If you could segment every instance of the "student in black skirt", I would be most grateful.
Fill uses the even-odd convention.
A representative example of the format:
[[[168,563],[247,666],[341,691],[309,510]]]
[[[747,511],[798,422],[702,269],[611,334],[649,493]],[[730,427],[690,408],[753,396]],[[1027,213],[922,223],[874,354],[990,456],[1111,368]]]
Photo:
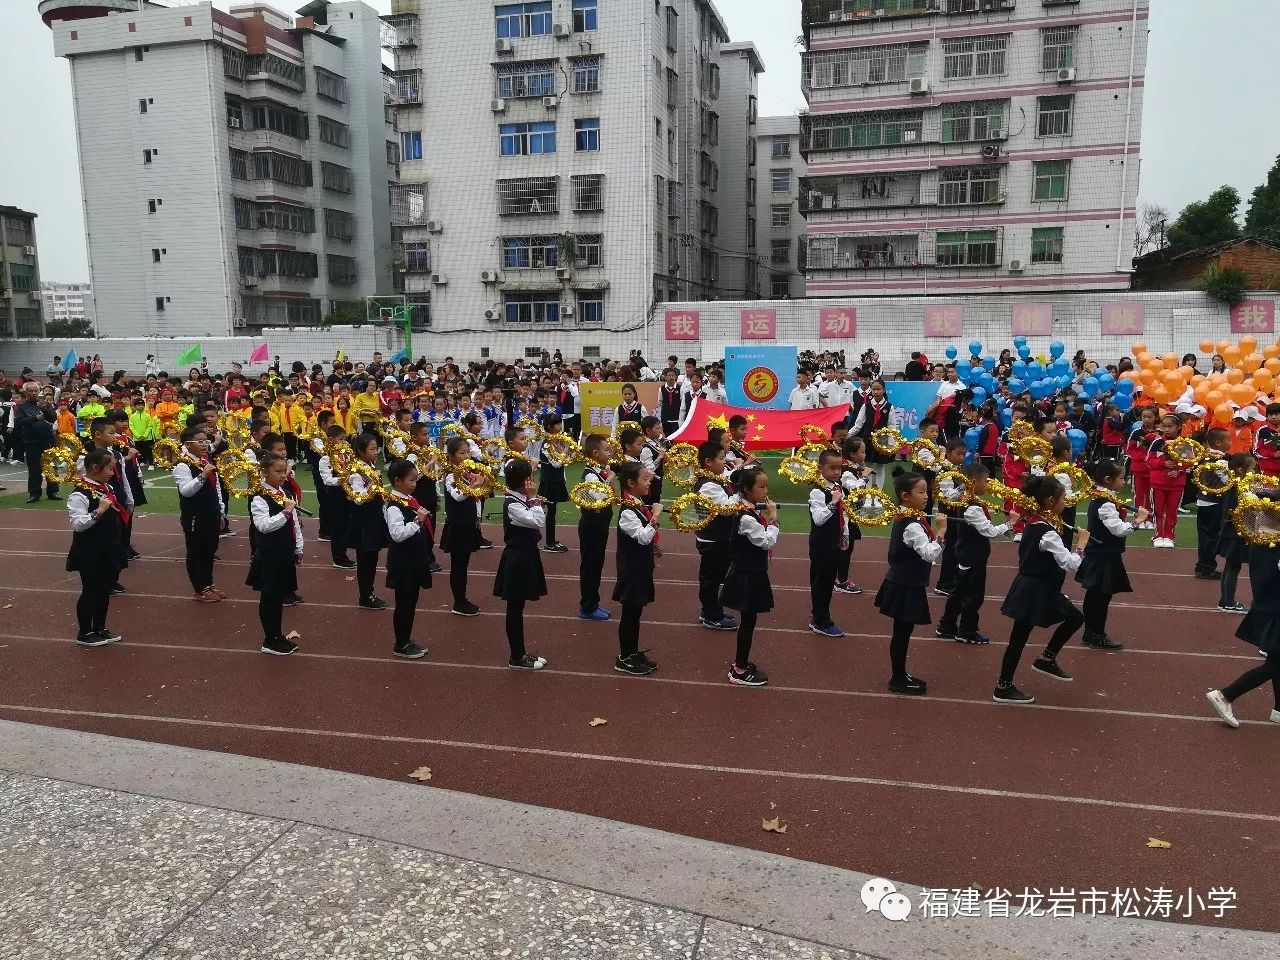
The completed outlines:
[[[1084,622],[1081,614],[1062,592],[1066,574],[1075,572],[1081,565],[1081,555],[1067,549],[1058,530],[1061,512],[1065,504],[1065,491],[1062,484],[1053,477],[1030,476],[1024,482],[1023,489],[1037,504],[1036,514],[1027,519],[1019,546],[1019,569],[1001,609],[1003,614],[1014,621],[993,699],[997,704],[1033,704],[1035,698],[1018,690],[1013,681],[1024,648],[1034,628],[1057,626],[1044,653],[1033,662],[1033,669],[1063,682],[1073,679],[1057,663],[1057,655]]]
[[[773,610],[773,596],[768,570],[770,552],[776,544],[779,533],[776,504],[769,500],[767,474],[759,467],[746,467],[733,471],[731,483],[744,508],[736,523],[730,543],[730,563],[721,592],[721,605],[740,612],[735,657],[728,674],[729,683],[737,685],[762,686],[768,684],[768,677],[749,660],[758,614]]]
[[[881,613],[893,621],[890,652],[892,674],[888,686],[890,692],[909,695],[924,695],[927,691],[926,680],[909,675],[906,668],[910,637],[916,625],[930,624],[931,619],[926,592],[933,564],[940,558],[947,522],[945,517],[939,517],[937,530],[933,529],[924,511],[929,496],[927,480],[918,473],[905,473],[894,478],[894,492],[898,513],[891,529],[887,560],[888,570],[874,602]]]
[[[1117,492],[1124,486],[1124,465],[1106,459],[1096,466],[1093,473],[1096,489],[1087,512],[1087,540],[1075,580],[1085,588],[1083,603],[1084,630],[1083,639],[1084,646],[1106,650],[1120,650],[1124,646],[1107,635],[1106,626],[1110,602],[1115,594],[1133,592],[1123,560],[1127,536],[1149,516],[1143,507],[1135,513],[1133,524],[1128,522],[1126,509],[1120,502]]]
[[[1240,570],[1249,558],[1248,545],[1241,539],[1235,526],[1230,520],[1231,512],[1238,506],[1239,496],[1238,488],[1233,485],[1223,496],[1222,508],[1224,520],[1221,527],[1216,550],[1217,554],[1225,559],[1221,578],[1218,610],[1227,614],[1242,615],[1247,613],[1247,608],[1238,602],[1236,594]],[[1233,477],[1238,478],[1256,470],[1256,460],[1250,453],[1239,453],[1231,456],[1228,462],[1229,471]]]
[[[326,453],[320,457],[318,468],[324,491],[323,498],[328,507],[330,517],[329,522],[331,560],[333,567],[340,569],[352,569],[357,565],[349,558],[346,540],[350,520],[351,506],[343,491],[331,457]],[[330,447],[348,439],[343,426],[335,423],[328,428],[327,437]]]
[[[184,536],[186,552],[186,569],[193,591],[193,600],[209,603],[222,601],[227,596],[214,587],[214,565],[221,525],[225,510],[214,465],[208,460],[209,446],[205,429],[193,427],[182,432],[181,439],[187,457],[195,462],[180,461],[171,470],[180,498],[180,523]]]
[[[374,594],[375,580],[380,551],[387,544],[387,533],[380,496],[370,491],[369,483],[360,474],[352,473],[348,481],[352,494],[365,502],[352,501],[346,540],[356,551],[356,576],[359,597],[358,608],[370,610],[386,610],[389,604]],[[351,442],[353,452],[357,461],[373,467],[378,458],[378,437],[369,433],[362,433]]]
[[[1232,705],[1238,698],[1269,681],[1272,685],[1273,705],[1269,720],[1280,725],[1280,547],[1250,545],[1248,551],[1251,584],[1254,598],[1251,608],[1236,630],[1235,636],[1263,653],[1265,660],[1219,690],[1209,690],[1206,696],[1222,720],[1234,729],[1241,723],[1234,715]]]
[[[451,611],[455,615],[471,617],[479,614],[480,608],[467,598],[467,581],[470,555],[480,548],[480,502],[457,488],[452,471],[445,478],[445,522],[441,537],[441,549],[450,555],[449,578],[453,601]],[[467,438],[453,436],[446,443],[446,453],[450,472],[459,467],[470,455]]]
[[[417,603],[422,589],[431,587],[432,581],[430,566],[432,556],[430,535],[431,521],[429,512],[416,498],[414,492],[419,479],[417,467],[411,459],[401,459],[392,463],[387,471],[391,488],[383,500],[383,511],[389,539],[386,562],[386,586],[394,592],[393,624],[395,640],[393,651],[395,656],[405,659],[420,659],[426,655],[427,649],[413,642],[412,635]]]
[[[429,426],[424,422],[416,422],[410,425],[408,432],[410,438],[411,450],[407,458],[418,467],[419,476],[412,495],[429,514],[430,523],[426,530],[431,548],[435,546],[440,501],[437,480],[425,475],[419,462],[419,455],[413,449],[424,450],[431,446]],[[431,573],[436,573],[442,570],[432,549],[428,567]]]
[[[503,506],[504,549],[499,561],[492,594],[507,601],[506,629],[510,652],[508,664],[513,669],[542,670],[547,662],[545,658],[526,652],[523,615],[526,602],[539,600],[547,594],[547,586],[538,547],[546,520],[542,500],[535,495],[531,463],[522,459],[512,459],[504,468],[506,488]]]
[[[1010,512],[1003,524],[993,524],[987,507],[979,501],[960,508],[958,515],[951,507],[944,508],[944,516],[951,519],[947,529],[948,540],[953,528],[957,531],[954,540],[954,570],[947,601],[935,632],[936,636],[974,645],[987,645],[990,639],[979,631],[980,610],[985,598],[987,565],[989,561],[991,540],[1005,535],[1020,518],[1016,512]],[[966,479],[969,491],[975,498],[986,494],[989,481],[989,469],[979,461],[963,466],[962,473]]]
[[[297,568],[301,562],[304,546],[300,522],[293,501],[284,490],[288,472],[287,460],[272,454],[263,454],[260,462],[262,490],[250,498],[249,507],[251,520],[257,532],[247,585],[259,592],[259,617],[265,634],[260,651],[272,655],[289,655],[296,651],[297,645],[285,638],[282,625],[284,598],[298,589]]]
[[[639,649],[640,620],[645,606],[655,600],[654,577],[654,549],[659,538],[658,526],[662,510],[661,504],[645,505],[644,498],[649,491],[652,473],[640,463],[629,461],[618,466],[617,471],[622,499],[618,519],[617,573],[613,599],[622,605],[619,623],[619,654],[615,661],[615,670],[637,676],[647,675],[657,669],[657,664]]]
[[[580,600],[579,619],[603,621],[611,619],[611,613],[600,605],[599,588],[613,514],[612,506],[599,510],[581,510],[578,525],[578,532],[580,556]],[[612,476],[608,465],[610,450],[603,436],[588,435],[582,442],[586,463],[583,473],[583,482],[592,481],[610,485]]]
[[[115,455],[108,449],[96,449],[85,454],[81,473],[76,482],[77,489],[66,500],[73,540],[66,561],[66,571],[79,574],[82,588],[76,607],[78,627],[76,642],[79,646],[96,647],[120,641],[123,637],[107,628],[106,622],[113,586],[126,563],[123,539],[123,523],[129,512],[112,488],[111,482],[116,466]]]
[[[540,444],[539,455],[539,480],[537,486],[537,495],[545,503],[545,514],[546,522],[544,551],[554,553],[564,553],[569,550],[566,546],[558,541],[555,534],[557,503],[569,501],[563,465],[558,466],[551,463],[546,456],[544,446]],[[563,417],[557,413],[546,414],[542,426],[547,435],[555,435],[563,433]]]

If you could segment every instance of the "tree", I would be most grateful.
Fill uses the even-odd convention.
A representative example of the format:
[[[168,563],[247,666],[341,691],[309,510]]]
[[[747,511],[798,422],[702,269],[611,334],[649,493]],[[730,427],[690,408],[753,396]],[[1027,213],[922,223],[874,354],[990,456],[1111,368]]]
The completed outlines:
[[[1167,246],[1166,230],[1169,214],[1167,209],[1157,204],[1144,204],[1139,212],[1135,238],[1135,252],[1138,257]]]
[[[1176,250],[1183,251],[1211,245],[1224,241],[1238,238],[1242,234],[1237,220],[1240,195],[1234,187],[1223,185],[1204,201],[1188,204],[1168,230],[1169,245]]]
[[[46,321],[46,336],[52,338],[94,338],[96,334],[90,321],[82,318],[70,318],[62,320],[57,319]]]
[[[1274,243],[1280,243],[1280,156],[1268,174],[1266,182],[1255,189],[1251,196],[1245,220],[1245,233]]]

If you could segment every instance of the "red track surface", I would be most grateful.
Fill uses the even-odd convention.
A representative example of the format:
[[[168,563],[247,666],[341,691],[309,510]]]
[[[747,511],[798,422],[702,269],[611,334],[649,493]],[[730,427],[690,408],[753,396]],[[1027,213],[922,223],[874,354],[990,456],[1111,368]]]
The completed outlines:
[[[983,626],[995,639],[986,649],[937,640],[922,627],[910,651],[912,671],[929,679],[930,696],[917,700],[887,695],[887,622],[871,604],[884,570],[884,539],[863,540],[854,567],[867,593],[835,597],[834,612],[849,636],[835,641],[808,632],[806,539],[787,535],[775,553],[772,573],[778,607],[762,619],[753,657],[772,677],[772,686],[752,691],[723,682],[734,636],[696,628],[696,560],[691,537],[668,532],[658,570],[660,602],[648,608],[641,641],[662,668],[644,680],[613,673],[617,626],[577,620],[577,554],[543,555],[552,595],[529,607],[529,647],[551,661],[540,675],[506,670],[501,603],[489,595],[498,549],[473,557],[470,595],[485,611],[477,620],[449,616],[446,578],[424,595],[415,635],[432,653],[416,664],[391,659],[391,615],[357,610],[351,575],[328,566],[326,545],[309,541],[301,582],[307,604],[285,611],[285,626],[302,634],[300,655],[277,659],[257,654],[256,595],[243,586],[247,541],[243,535],[221,542],[218,580],[233,600],[206,606],[190,601],[175,516],[140,517],[134,541],[146,557],[125,572],[129,595],[113,601],[110,621],[126,642],[88,651],[71,644],[78,581],[65,573],[66,519],[55,513],[13,510],[0,513],[0,533],[12,548],[0,597],[7,608],[0,629],[0,717],[303,763],[396,779],[425,764],[434,770],[432,785],[587,813],[936,886],[1073,888],[1235,887],[1240,905],[1223,924],[1278,931],[1276,857],[1280,850],[1280,727],[1265,722],[1272,703],[1264,688],[1236,705],[1246,725],[1233,732],[1212,719],[1202,695],[1258,661],[1232,634],[1238,620],[1216,612],[1216,585],[1191,579],[1189,551],[1130,550],[1127,559],[1137,591],[1113,604],[1110,632],[1130,645],[1117,655],[1070,646],[1061,659],[1076,681],[1060,684],[1029,670],[1046,632],[1033,637],[1018,682],[1041,700],[1032,708],[1001,707],[989,701],[1009,623],[997,610],[1013,574],[1013,545],[995,546]],[[760,819],[775,816],[790,824],[786,835],[761,832]],[[1173,849],[1148,850],[1147,837],[1169,840]]]

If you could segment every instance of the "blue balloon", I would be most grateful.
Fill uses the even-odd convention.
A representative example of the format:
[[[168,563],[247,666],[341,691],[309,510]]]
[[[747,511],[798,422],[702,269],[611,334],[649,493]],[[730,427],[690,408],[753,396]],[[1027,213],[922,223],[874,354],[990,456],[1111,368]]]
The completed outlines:
[[[981,428],[975,426],[967,429],[963,436],[966,447],[970,452],[976,452],[980,443],[982,433]]]
[[[975,406],[979,406],[986,401],[989,392],[983,387],[979,386],[972,389],[973,397],[972,401]]]
[[[1059,358],[1052,361],[1047,368],[1049,373],[1055,376],[1061,376],[1069,374],[1070,370],[1070,366],[1066,361]]]
[[[1077,428],[1073,428],[1067,431],[1067,436],[1070,442],[1074,456],[1079,456],[1083,451],[1087,443],[1088,438],[1085,432]]]
[[[1132,380],[1125,379],[1117,382],[1115,387],[1117,395],[1132,395],[1134,391],[1134,384]]]
[[[1014,347],[1020,349],[1028,344],[1027,337],[1019,335],[1013,338]]]
[[[1023,345],[1018,350],[1019,357],[1025,361],[1030,359],[1031,355],[1031,351],[1029,346]]]
[[[1091,397],[1099,391],[1100,387],[1098,379],[1089,375],[1081,382],[1081,391],[1085,397]]]
[[[1027,365],[1025,361],[1020,359],[1013,362],[1011,370],[1014,376],[1021,378],[1026,376],[1027,372]]]
[[[1026,365],[1026,376],[1032,381],[1038,381],[1044,378],[1046,374],[1045,368],[1037,362],[1033,361]]]
[[[1015,378],[1010,378],[1007,385],[1010,392],[1015,395],[1019,395],[1026,392],[1027,388],[1025,383],[1021,379]]]
[[[1067,388],[1071,385],[1072,381],[1069,376],[1062,375],[1057,377],[1055,381],[1058,390],[1062,390]]]
[[[1012,425],[1013,419],[1013,412],[1011,408],[1005,408],[1001,413],[1000,418],[1002,426],[1006,429]]]
[[[1055,360],[1062,356],[1065,351],[1065,346],[1061,341],[1055,340],[1050,345],[1050,355]]]
[[[968,345],[971,356],[979,356],[982,352],[982,346],[981,342],[977,340],[972,340]]]
[[[1131,393],[1125,393],[1117,392],[1111,402],[1115,404],[1116,408],[1122,413],[1129,411],[1132,407],[1133,403],[1133,399]]]
[[[1099,387],[1102,391],[1110,391],[1115,385],[1115,378],[1108,372],[1103,372],[1096,376]]]
[[[988,354],[982,358],[982,368],[988,372],[991,372],[994,368],[996,364],[996,358]]]
[[[945,354],[949,360],[955,360],[958,355],[958,349],[953,345],[948,345],[945,350]]]
[[[972,377],[972,368],[967,364],[960,363],[956,367],[958,379],[963,383],[968,384]]]

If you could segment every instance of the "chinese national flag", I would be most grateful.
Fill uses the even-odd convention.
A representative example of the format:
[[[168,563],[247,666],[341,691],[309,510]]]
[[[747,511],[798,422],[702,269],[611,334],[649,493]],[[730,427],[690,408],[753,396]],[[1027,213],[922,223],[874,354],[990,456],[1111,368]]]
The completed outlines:
[[[698,397],[685,421],[675,433],[668,438],[671,442],[686,442],[696,446],[706,440],[708,430],[714,427],[727,428],[729,419],[738,414],[748,419],[748,432],[743,446],[748,450],[790,448],[801,444],[800,434],[802,426],[811,425],[816,426],[829,436],[832,424],[845,420],[850,409],[848,404],[831,407],[794,411],[758,409],[725,405]],[[817,438],[807,437],[805,441]]]

